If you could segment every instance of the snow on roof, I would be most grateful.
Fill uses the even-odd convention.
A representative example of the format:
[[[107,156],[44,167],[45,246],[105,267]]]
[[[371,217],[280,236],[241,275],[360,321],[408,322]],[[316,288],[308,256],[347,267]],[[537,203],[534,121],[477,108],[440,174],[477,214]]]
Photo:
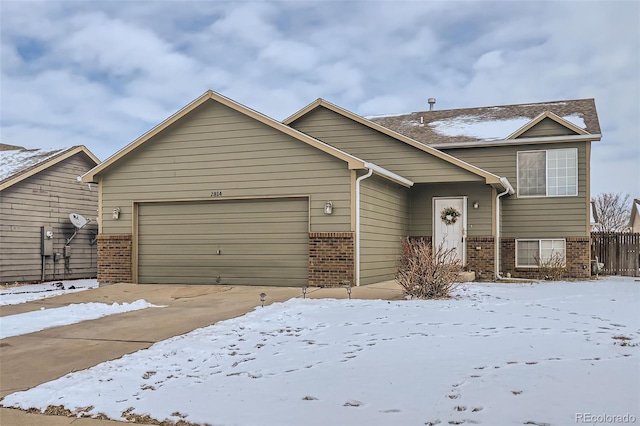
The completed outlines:
[[[583,115],[579,113],[575,113],[570,115],[561,117],[565,120],[584,130],[586,130],[586,126]]]
[[[389,113],[387,114],[382,114],[368,115],[363,117],[370,120],[372,119],[383,118],[396,117],[405,115],[408,113]]]
[[[0,181],[1,181],[23,172],[30,168],[48,160],[70,148],[51,148],[29,149],[18,147],[12,147],[17,149],[0,149]]]
[[[482,107],[424,111],[401,114],[378,115],[366,117],[371,121],[388,128],[427,145],[466,142],[475,142],[503,140],[541,114],[547,111],[551,112],[587,132],[596,135],[600,134],[600,128],[594,99],[578,99],[550,102]]]
[[[449,137],[464,136],[482,140],[495,140],[504,139],[517,129],[532,121],[528,118],[524,117],[518,117],[509,119],[491,120],[482,119],[476,116],[461,116],[450,119],[434,121],[428,124],[431,127],[438,133]]]
[[[488,119],[482,116],[465,115],[444,120],[433,121],[428,124],[433,130],[442,135],[451,137],[462,136],[469,137],[480,140],[499,140],[504,139],[512,133],[514,129],[518,129],[530,122],[532,120],[527,117],[514,117],[506,119]],[[583,129],[587,129],[582,115],[578,113],[575,113],[561,118]],[[406,123],[409,124],[417,125],[417,123]]]

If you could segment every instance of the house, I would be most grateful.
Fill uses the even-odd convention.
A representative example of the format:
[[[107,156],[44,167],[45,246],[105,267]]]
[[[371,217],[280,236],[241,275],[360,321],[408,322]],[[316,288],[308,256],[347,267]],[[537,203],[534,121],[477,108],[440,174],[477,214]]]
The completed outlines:
[[[0,283],[27,282],[58,279],[71,279],[95,277],[97,257],[95,241],[97,226],[95,219],[98,205],[98,187],[91,189],[77,178],[100,162],[85,146],[76,146],[64,149],[28,149],[17,146],[0,144]],[[94,219],[78,231],[70,219],[70,214]]]
[[[536,256],[547,260],[553,252],[563,253],[566,259],[566,276],[574,278],[588,277],[590,225],[590,168],[591,142],[602,139],[594,99],[582,99],[551,102],[446,110],[434,110],[370,119],[374,122],[482,168],[507,178],[516,187],[516,194],[502,198],[502,218],[493,235],[501,244],[495,257],[500,259],[500,270],[515,277],[537,277]],[[473,240],[474,229],[469,225],[469,239]]]
[[[640,233],[640,199],[634,199],[631,208],[629,224],[630,232],[635,233]]]
[[[566,275],[579,278],[589,276],[589,143],[601,139],[593,100],[514,106],[490,108],[483,127],[479,109],[447,113],[435,111],[368,120],[319,98],[281,123],[210,90],[84,175],[82,181],[99,185],[98,281],[103,282],[126,281],[140,283],[237,284],[302,286],[361,285],[387,280],[394,277],[403,236],[423,237],[456,251],[461,260],[482,279],[505,275],[528,277],[537,274],[536,255],[545,258],[556,252],[566,257]],[[450,127],[500,128],[498,136],[454,135],[437,131],[430,136],[407,131],[410,127],[431,128],[448,119]]]

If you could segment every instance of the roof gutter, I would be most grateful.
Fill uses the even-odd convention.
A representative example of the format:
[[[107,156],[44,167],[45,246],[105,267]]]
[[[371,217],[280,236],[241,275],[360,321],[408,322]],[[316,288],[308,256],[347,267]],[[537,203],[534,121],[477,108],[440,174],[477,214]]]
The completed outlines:
[[[571,135],[559,137],[558,136],[526,138],[490,140],[444,143],[438,143],[428,144],[428,146],[438,149],[459,148],[486,147],[508,145],[512,145],[516,140],[518,145],[549,143],[585,142],[590,141],[600,141],[603,135],[599,134],[589,134],[587,135]]]
[[[381,167],[369,162],[364,162],[364,168],[365,168],[379,175],[387,178],[401,185],[406,187],[410,187],[414,185],[414,182],[399,175]]]
[[[511,195],[516,192],[506,177],[500,177],[500,183],[505,189],[505,191],[497,194],[495,202],[495,219],[496,227],[494,247],[494,273],[496,280],[502,280],[503,278],[500,273],[501,258],[500,255],[500,247],[501,243],[500,236],[500,205],[501,207],[500,198],[508,194]]]

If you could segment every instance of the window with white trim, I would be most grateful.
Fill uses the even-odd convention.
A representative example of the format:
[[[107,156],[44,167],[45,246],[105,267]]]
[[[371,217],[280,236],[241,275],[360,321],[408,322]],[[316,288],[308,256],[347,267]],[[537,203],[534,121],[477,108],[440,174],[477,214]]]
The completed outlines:
[[[517,153],[517,189],[519,197],[570,196],[578,196],[578,183],[577,148],[558,149],[531,151],[521,151]]]
[[[538,267],[538,259],[542,263],[548,262],[553,258],[557,256],[561,257],[563,263],[566,263],[566,241],[563,239],[522,239],[516,241],[516,267]]]

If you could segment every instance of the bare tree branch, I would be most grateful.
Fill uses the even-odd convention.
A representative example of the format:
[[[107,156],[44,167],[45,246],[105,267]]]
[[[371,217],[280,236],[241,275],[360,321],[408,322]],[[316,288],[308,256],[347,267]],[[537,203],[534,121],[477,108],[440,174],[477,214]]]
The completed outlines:
[[[624,195],[620,193],[602,193],[592,200],[596,211],[597,221],[594,228],[598,232],[626,232],[630,229],[628,227],[630,211],[630,198],[629,194]]]

